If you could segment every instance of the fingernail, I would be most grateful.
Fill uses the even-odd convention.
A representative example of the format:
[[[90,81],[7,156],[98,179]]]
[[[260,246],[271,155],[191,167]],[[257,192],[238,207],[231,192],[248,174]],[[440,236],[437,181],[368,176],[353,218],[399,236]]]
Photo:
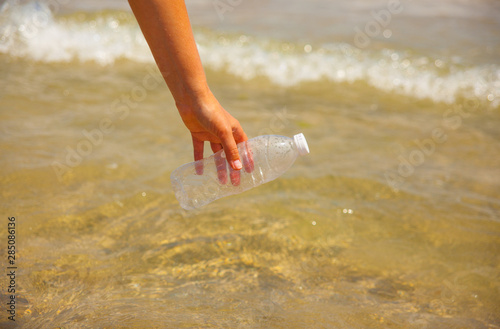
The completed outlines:
[[[234,168],[238,170],[240,170],[242,167],[241,161],[240,160],[236,160],[234,161],[233,162],[233,168]]]

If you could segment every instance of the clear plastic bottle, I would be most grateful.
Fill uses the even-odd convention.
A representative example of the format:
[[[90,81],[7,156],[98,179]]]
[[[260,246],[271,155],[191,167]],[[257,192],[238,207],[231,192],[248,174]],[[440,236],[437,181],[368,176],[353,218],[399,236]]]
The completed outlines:
[[[238,144],[238,149],[243,166],[241,170],[235,171],[228,165],[223,149],[206,158],[186,164],[173,171],[171,175],[171,180],[175,195],[183,209],[189,210],[201,207],[213,201],[223,197],[240,193],[277,178],[290,168],[299,155],[305,155],[309,153],[308,145],[304,135],[300,133],[291,138],[283,136],[271,135],[260,136]]]

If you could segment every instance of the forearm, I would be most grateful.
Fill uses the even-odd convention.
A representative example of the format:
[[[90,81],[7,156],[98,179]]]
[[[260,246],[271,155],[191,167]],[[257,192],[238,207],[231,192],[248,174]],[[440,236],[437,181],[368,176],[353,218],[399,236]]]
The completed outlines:
[[[201,62],[191,28],[184,0],[129,0],[130,5],[136,17],[157,64],[178,106],[184,105],[191,100],[199,97],[203,97],[209,92],[204,71]]]
[[[209,140],[213,153],[223,148],[227,159],[233,170],[239,170],[242,166],[236,144],[247,140],[247,137],[238,121],[227,112],[219,103],[209,89],[191,28],[184,0],[129,0],[130,5],[153,54],[154,58],[175,100],[177,108],[184,123],[191,133],[193,142],[194,159],[199,160],[203,158],[204,142]],[[231,175],[232,184],[237,185],[236,175]]]

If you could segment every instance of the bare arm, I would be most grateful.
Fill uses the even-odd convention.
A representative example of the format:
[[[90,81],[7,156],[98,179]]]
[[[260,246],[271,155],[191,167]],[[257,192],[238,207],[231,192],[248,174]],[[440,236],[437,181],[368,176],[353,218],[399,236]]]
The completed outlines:
[[[236,144],[248,139],[238,121],[233,117],[222,107],[209,89],[191,28],[184,0],[129,0],[130,5],[152,52],[158,66],[174,98],[178,110],[186,127],[190,130],[192,136],[195,160],[203,159],[204,141],[209,141],[214,152],[224,148],[227,159],[233,169],[238,170],[242,167]]]

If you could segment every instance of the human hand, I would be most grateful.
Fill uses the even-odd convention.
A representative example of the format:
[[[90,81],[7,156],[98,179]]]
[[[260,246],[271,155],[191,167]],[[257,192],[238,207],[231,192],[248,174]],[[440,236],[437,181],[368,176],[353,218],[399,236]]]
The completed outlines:
[[[241,159],[238,151],[237,144],[245,141],[248,139],[239,122],[223,108],[210,91],[208,91],[201,96],[197,95],[196,96],[188,97],[181,103],[176,104],[182,119],[184,123],[190,132],[192,137],[195,161],[203,159],[204,151],[204,142],[209,141],[214,154],[224,148],[225,158],[220,155],[216,156],[215,161],[217,169],[219,181],[223,184],[227,183],[227,173],[226,158],[229,165],[229,177],[233,185],[239,185],[240,181],[240,170],[243,166],[247,172],[253,171],[253,161],[250,153],[247,149]],[[203,174],[203,167],[202,163],[197,163],[196,168],[197,174]]]
[[[190,24],[184,0],[153,0],[147,1],[129,0],[131,8],[138,21],[158,66],[174,98],[178,109],[184,123],[191,132],[193,143],[195,161],[203,159],[204,142],[209,141],[214,152],[224,149],[226,159],[220,156],[216,159],[219,181],[223,184],[227,184],[226,158],[229,164],[230,178],[233,185],[239,185],[242,162],[236,144],[247,140],[247,137],[237,120],[224,110],[209,89]],[[248,173],[253,170],[253,162],[250,151],[244,150],[243,165]],[[197,164],[196,170],[199,175],[203,174],[203,168]]]

